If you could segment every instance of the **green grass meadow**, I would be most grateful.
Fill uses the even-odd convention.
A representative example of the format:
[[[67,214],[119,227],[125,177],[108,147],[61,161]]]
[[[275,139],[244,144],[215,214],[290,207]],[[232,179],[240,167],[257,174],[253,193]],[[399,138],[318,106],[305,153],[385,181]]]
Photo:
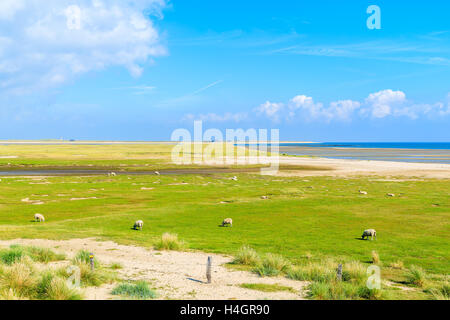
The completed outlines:
[[[146,246],[152,246],[164,232],[175,233],[193,249],[233,254],[244,244],[250,245],[259,252],[276,252],[294,260],[308,252],[318,256],[347,257],[367,262],[373,249],[378,252],[383,262],[402,260],[406,265],[413,264],[421,266],[430,272],[448,273],[450,257],[449,198],[450,183],[445,180],[405,181],[385,181],[371,177],[351,179],[324,177],[290,178],[270,177],[253,174],[239,174],[237,182],[230,179],[232,175],[218,174],[212,175],[53,177],[40,180],[21,177],[2,178],[0,185],[0,229],[2,239],[27,238],[42,238],[61,239],[93,237]],[[378,232],[378,241],[363,241],[358,239],[365,228],[375,228]],[[145,223],[143,232],[132,230],[134,220],[142,219]],[[234,218],[233,228],[219,226],[222,220],[228,217]],[[32,222],[35,213],[41,213],[47,218],[45,223]],[[43,201],[43,205],[35,205],[21,200],[25,198]],[[367,197],[358,193],[359,188],[368,191]],[[396,198],[387,197],[385,193],[396,193]],[[98,198],[71,201],[72,198],[94,198]],[[269,200],[262,200],[260,196],[268,196]]]

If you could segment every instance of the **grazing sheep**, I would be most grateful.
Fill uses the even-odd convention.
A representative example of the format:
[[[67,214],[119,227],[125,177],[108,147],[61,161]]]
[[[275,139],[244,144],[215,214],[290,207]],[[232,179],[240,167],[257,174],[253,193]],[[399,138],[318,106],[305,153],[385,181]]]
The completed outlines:
[[[266,200],[270,198],[267,196],[261,196],[262,201],[263,200]]]
[[[365,191],[363,191],[359,190],[359,193],[363,195],[367,195],[368,193]]]
[[[154,171],[155,175],[158,175],[159,177],[160,173],[159,171],[155,171],[155,173]]]
[[[231,228],[233,224],[233,220],[230,218],[226,218],[228,219],[224,219],[222,223],[222,227],[226,226],[224,225],[229,225]]]
[[[367,229],[369,230],[365,230],[362,235],[362,237],[363,241],[366,237],[368,239],[370,236],[373,241],[373,238],[377,239],[377,237],[376,230],[372,229]]]
[[[395,197],[395,194],[389,193],[386,195],[389,197]]]
[[[238,178],[235,176],[231,178],[231,180],[236,181],[238,181]]]
[[[142,231],[144,223],[142,220],[139,220],[135,222],[134,227],[135,230],[139,230],[138,229]]]
[[[45,222],[45,217],[41,214],[35,214],[34,216],[34,220],[37,222]]]
[[[108,176],[113,177],[117,176],[118,175],[114,172],[110,172],[109,174],[108,172]]]

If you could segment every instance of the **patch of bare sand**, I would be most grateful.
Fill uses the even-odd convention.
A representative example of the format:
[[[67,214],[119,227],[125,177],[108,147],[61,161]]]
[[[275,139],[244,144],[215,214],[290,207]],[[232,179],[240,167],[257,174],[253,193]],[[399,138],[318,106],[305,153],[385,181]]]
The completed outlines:
[[[430,163],[397,162],[391,161],[357,160],[348,160],[321,158],[287,157],[280,156],[279,161],[280,165],[311,166],[317,168],[314,170],[287,170],[279,171],[276,175],[285,176],[336,176],[340,177],[347,176],[382,176],[418,178],[450,179],[450,164]],[[264,161],[264,159],[248,158],[244,161]],[[266,159],[267,163],[271,162],[270,157]],[[325,170],[316,170],[321,167]]]
[[[19,239],[17,240],[0,241],[0,246],[8,246],[13,244],[31,245],[48,248],[67,254],[68,258],[73,257],[79,250],[84,249],[94,253],[97,259],[105,264],[119,263],[124,267],[118,270],[119,276],[125,280],[142,280],[149,281],[159,294],[159,299],[214,300],[226,300],[230,299],[245,300],[257,300],[261,299],[280,300],[304,299],[307,282],[296,281],[280,277],[262,278],[250,272],[230,270],[222,265],[231,261],[232,257],[221,255],[198,252],[192,252],[158,251],[136,246],[119,245],[110,241],[103,242],[92,239],[76,239],[60,241],[32,239]],[[276,284],[293,288],[297,292],[277,292],[269,293],[238,287],[244,283],[253,283]],[[86,299],[93,300],[120,299],[110,294],[115,285],[108,284],[98,288],[89,288],[84,291]],[[212,284],[206,284],[206,263],[208,256],[212,256],[213,265],[212,270]]]

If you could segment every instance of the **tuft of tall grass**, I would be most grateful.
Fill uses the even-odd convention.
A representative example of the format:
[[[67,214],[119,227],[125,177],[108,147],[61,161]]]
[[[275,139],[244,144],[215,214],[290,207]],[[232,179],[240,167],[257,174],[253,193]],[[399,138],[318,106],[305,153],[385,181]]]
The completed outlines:
[[[448,283],[445,284],[440,287],[430,289],[430,293],[432,294],[434,300],[450,300],[450,284]]]
[[[29,300],[25,297],[23,297],[18,294],[17,293],[14,289],[10,288],[6,288],[1,291],[0,292],[0,300],[14,301],[15,300]]]
[[[176,234],[164,233],[159,241],[156,243],[155,248],[157,250],[181,250],[185,248],[185,244],[184,242],[179,240],[177,235]]]
[[[410,266],[409,271],[406,275],[407,282],[410,284],[417,285],[415,286],[421,287],[424,285],[426,278],[427,278],[426,273],[423,269],[414,265]]]
[[[6,288],[10,288],[20,296],[29,296],[33,294],[34,288],[36,284],[36,280],[34,275],[33,270],[27,262],[22,260],[15,263],[5,269],[2,278],[2,282]]]
[[[254,266],[258,265],[261,261],[261,259],[257,253],[254,249],[246,245],[245,245],[241,247],[236,255],[234,260],[233,263],[238,264],[252,266]]]
[[[53,277],[49,283],[47,289],[46,293],[49,300],[81,300],[82,298],[77,290],[69,287],[65,279],[58,277]]]
[[[26,247],[18,245],[11,245],[9,249],[1,250],[0,253],[0,261],[5,264],[10,265],[20,260],[26,256],[30,257],[33,261],[45,263],[53,261],[65,260],[65,256],[61,254],[58,254],[49,249],[36,247]]]
[[[11,247],[11,248],[3,250],[0,251],[0,261],[5,264],[10,265],[11,265],[20,260],[24,255],[25,257],[25,253],[22,247],[15,246]]]
[[[390,267],[394,269],[404,269],[404,265],[403,261],[398,260],[398,261],[393,262],[389,264],[389,268]]]
[[[54,261],[60,261],[65,259],[65,255],[63,254],[58,254],[49,249],[45,248],[36,247],[32,246],[34,247],[26,247],[25,250],[30,257],[35,261],[39,262],[46,263]]]
[[[260,264],[259,264],[254,268],[254,272],[255,272],[261,276],[276,276],[283,272],[287,271],[290,266],[290,262],[280,255],[269,253],[265,255]]]
[[[381,290],[367,288],[365,285],[346,282],[330,281],[332,282],[313,282],[309,287],[309,297],[318,300],[359,300],[363,299],[372,300],[378,300],[383,299],[383,294]]]
[[[112,294],[127,297],[134,299],[142,299],[140,300],[149,299],[153,299],[157,297],[156,292],[151,289],[146,281],[140,281],[133,284],[131,283],[124,283],[119,285],[113,289]]]
[[[77,289],[69,287],[65,278],[55,275],[52,271],[47,271],[42,275],[40,280],[36,287],[37,297],[42,300],[81,300],[81,296]]]
[[[380,264],[380,259],[379,255],[376,251],[372,251],[371,255],[372,257],[372,263],[375,264]]]
[[[90,252],[89,252],[85,250],[80,250],[72,260],[72,261],[75,265],[83,263],[84,264],[90,265]],[[99,264],[98,260],[94,258],[94,267],[98,267],[99,265]]]

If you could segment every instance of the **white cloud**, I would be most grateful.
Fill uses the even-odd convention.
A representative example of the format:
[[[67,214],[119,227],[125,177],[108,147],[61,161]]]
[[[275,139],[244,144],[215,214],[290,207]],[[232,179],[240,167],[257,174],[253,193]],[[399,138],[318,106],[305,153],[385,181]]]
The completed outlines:
[[[390,115],[395,114],[395,108],[399,107],[406,102],[406,95],[401,91],[394,91],[390,89],[385,90],[370,94],[366,101],[367,106],[368,104],[368,109],[364,109],[362,113],[370,113],[372,117],[379,118],[383,118]],[[405,113],[405,109],[402,112],[400,108],[399,114]]]
[[[141,75],[146,65],[151,62],[153,57],[164,55],[166,51],[160,40],[159,34],[149,17],[152,12],[159,16],[166,3],[162,0],[132,0],[128,1],[112,0],[108,1],[92,0],[80,0],[76,2],[65,0],[0,0],[0,88],[13,93],[24,93],[54,86],[71,80],[80,74],[95,70],[101,70],[111,66],[125,67],[135,78]]]
[[[306,116],[310,117],[311,118],[317,118],[321,116],[323,112],[323,104],[321,103],[315,103],[313,99],[313,98],[303,95],[299,95],[290,100],[289,108],[291,109],[290,116],[294,116],[296,112],[297,109],[299,109],[306,112]]]
[[[320,102],[315,102],[313,98],[305,95],[298,95],[291,99],[285,109],[283,103],[277,103],[267,102],[255,109],[259,114],[263,114],[268,118],[274,121],[278,121],[282,118],[288,120],[294,120],[317,121],[321,122],[342,121],[347,122],[356,119],[367,118],[380,119],[388,117],[406,117],[414,120],[424,116],[431,118],[450,115],[450,92],[446,102],[440,102],[432,104],[418,104],[408,101],[404,92],[388,89],[377,92],[371,94],[362,102],[351,100],[341,100],[332,102],[325,106],[325,104]]]
[[[275,121],[279,121],[279,114],[282,110],[284,108],[284,104],[280,103],[273,103],[269,101],[266,101],[266,102],[255,109],[255,110],[258,114],[262,114]]]
[[[21,10],[24,6],[24,0],[1,0],[0,3],[0,20],[10,20],[13,18],[17,11]]]

